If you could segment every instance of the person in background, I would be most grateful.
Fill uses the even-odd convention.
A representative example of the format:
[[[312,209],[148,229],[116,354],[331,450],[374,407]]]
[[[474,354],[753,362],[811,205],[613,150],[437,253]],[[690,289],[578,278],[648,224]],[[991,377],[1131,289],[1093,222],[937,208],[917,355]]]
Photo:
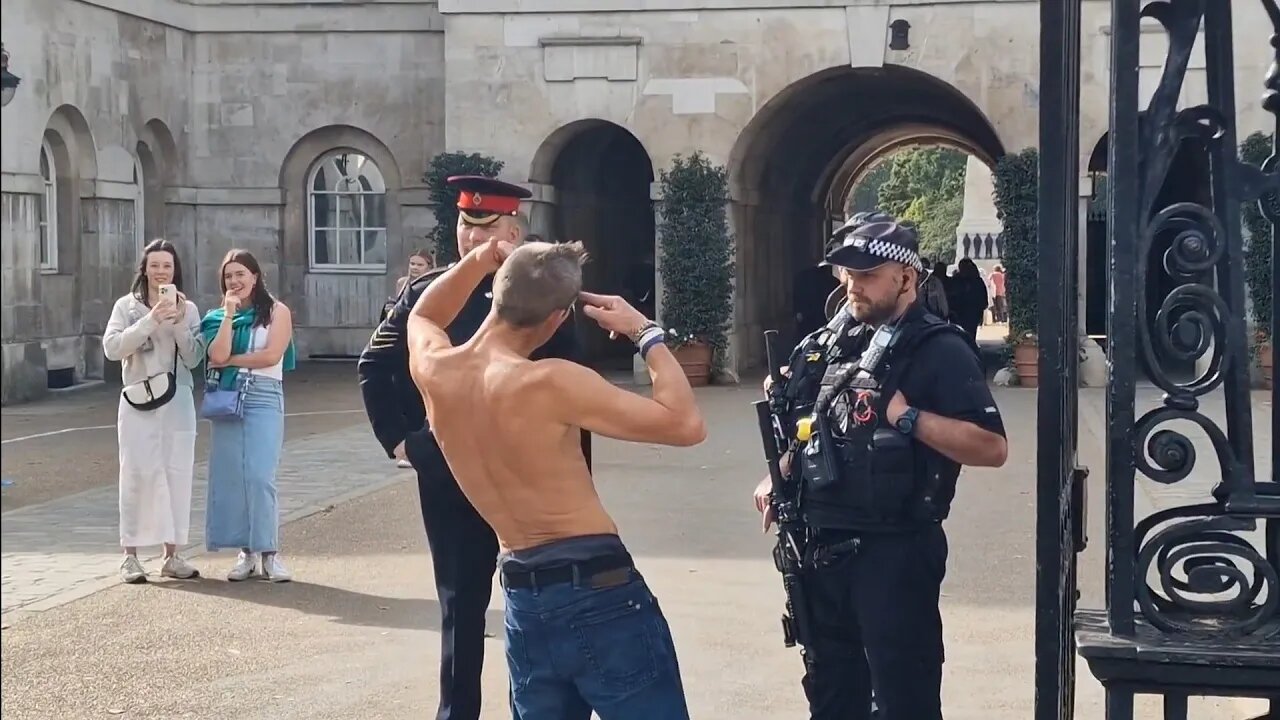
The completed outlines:
[[[408,257],[407,275],[397,279],[396,292],[397,296],[405,285],[433,268],[434,263],[429,253],[424,249],[418,248]]]
[[[925,308],[939,318],[945,320],[949,320],[951,315],[950,307],[942,277],[938,276],[935,271],[927,274],[920,284],[920,298]],[[937,267],[943,263],[933,263],[926,258],[922,258],[923,267]]]
[[[291,311],[268,291],[258,260],[247,250],[233,249],[225,256],[220,269],[220,287],[224,294],[222,307],[207,312],[200,327],[208,346],[208,380],[223,390],[242,388],[242,414],[212,418],[206,522],[206,545],[209,551],[239,547],[238,559],[226,579],[239,582],[254,575],[261,558],[261,574],[274,583],[293,579],[279,554],[279,514],[276,479],[283,443],[284,419],[283,372],[294,369],[296,364]]]
[[[116,300],[102,337],[104,355],[111,361],[120,362],[123,387],[118,409],[120,543],[125,553],[119,575],[125,583],[145,582],[147,574],[137,557],[137,547],[163,545],[161,576],[185,579],[199,576],[198,571],[177,554],[177,548],[188,543],[196,434],[197,427],[191,370],[204,360],[204,346],[197,307],[183,295],[184,280],[176,247],[167,240],[157,239],[145,246],[129,293]]]
[[[977,328],[982,324],[983,318],[989,303],[986,285],[975,263],[970,258],[964,258],[959,261],[956,274],[953,278],[949,294],[952,314],[952,321],[961,326],[976,343]]]
[[[998,264],[994,266],[990,276],[993,292],[993,320],[997,323],[1006,323],[1008,319],[1008,309],[1006,291],[1006,277],[1002,265]]]
[[[433,268],[435,263],[426,249],[420,248],[414,250],[409,256],[407,266],[407,274],[397,279],[394,294],[384,303],[377,322],[381,323],[394,305],[404,288],[414,280]]]

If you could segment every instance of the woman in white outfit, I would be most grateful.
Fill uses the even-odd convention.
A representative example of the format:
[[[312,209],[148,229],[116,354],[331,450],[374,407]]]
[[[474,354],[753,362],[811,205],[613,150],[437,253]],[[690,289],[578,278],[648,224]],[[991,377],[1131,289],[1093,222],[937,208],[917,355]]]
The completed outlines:
[[[104,356],[122,364],[123,389],[118,411],[120,542],[125,554],[120,570],[121,579],[128,583],[145,582],[147,574],[137,557],[137,547],[163,545],[164,560],[160,575],[183,579],[198,576],[199,572],[176,553],[177,547],[187,544],[190,522],[196,424],[191,369],[203,362],[205,349],[197,307],[182,294],[183,274],[175,245],[160,238],[145,246],[130,293],[116,300],[103,337]]]

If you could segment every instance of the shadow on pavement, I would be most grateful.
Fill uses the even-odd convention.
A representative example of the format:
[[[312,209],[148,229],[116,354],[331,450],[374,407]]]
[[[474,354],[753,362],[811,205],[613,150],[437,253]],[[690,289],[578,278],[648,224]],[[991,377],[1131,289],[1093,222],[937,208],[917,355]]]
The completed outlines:
[[[275,584],[259,580],[236,583],[205,578],[197,581],[170,581],[151,584],[160,589],[232,599],[244,602],[297,610],[307,614],[326,617],[339,624],[394,629],[440,631],[440,607],[437,600],[428,598],[400,598],[369,594],[336,587],[297,581]],[[491,608],[486,614],[486,627],[492,631],[503,627],[503,613]]]

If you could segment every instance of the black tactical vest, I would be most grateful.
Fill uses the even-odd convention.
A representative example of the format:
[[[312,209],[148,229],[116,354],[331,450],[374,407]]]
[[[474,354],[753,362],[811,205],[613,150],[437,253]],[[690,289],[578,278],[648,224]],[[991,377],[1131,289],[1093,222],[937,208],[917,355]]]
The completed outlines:
[[[835,339],[838,343],[823,373],[811,437],[798,451],[802,478],[800,509],[807,525],[813,529],[883,532],[901,531],[943,520],[947,503],[938,493],[957,476],[929,459],[935,454],[896,430],[885,417],[885,408],[909,369],[914,349],[933,333],[951,331],[963,334],[962,329],[917,310],[908,313],[879,373],[872,377],[848,377],[867,349],[872,334],[869,328],[859,328],[852,337],[846,331]]]

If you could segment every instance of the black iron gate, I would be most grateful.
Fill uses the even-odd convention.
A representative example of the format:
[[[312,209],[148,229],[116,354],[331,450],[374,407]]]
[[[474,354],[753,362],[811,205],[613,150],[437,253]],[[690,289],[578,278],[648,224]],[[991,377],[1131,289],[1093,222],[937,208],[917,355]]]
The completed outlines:
[[[1209,695],[1271,698],[1272,713],[1280,718],[1280,469],[1273,459],[1272,479],[1255,476],[1241,213],[1242,202],[1259,202],[1271,224],[1271,297],[1280,296],[1274,225],[1280,210],[1280,172],[1275,151],[1260,170],[1238,160],[1231,6],[1227,0],[1111,1],[1111,105],[1108,157],[1108,378],[1106,444],[1107,566],[1105,611],[1076,611],[1075,555],[1082,546],[1083,479],[1075,467],[1077,307],[1079,0],[1042,0],[1040,222],[1040,342],[1037,675],[1037,720],[1072,718],[1073,654],[1078,650],[1107,690],[1107,720],[1132,719],[1135,693],[1164,696],[1164,718],[1186,720],[1188,696]],[[1136,475],[1164,484],[1180,483],[1194,473],[1213,473],[1216,486],[1206,502],[1163,510],[1134,524]],[[1145,109],[1139,106],[1139,42],[1143,15],[1161,23],[1168,39],[1168,52],[1159,85]],[[1164,203],[1160,195],[1179,152],[1205,160],[1210,173],[1209,201]],[[1280,117],[1280,11],[1275,0],[1249,0],[1261,4],[1275,29],[1270,41],[1277,60],[1258,85],[1265,110]],[[1179,100],[1194,44],[1203,42],[1209,103],[1179,110]],[[1158,271],[1173,277],[1175,286],[1149,314],[1147,288]],[[1157,403],[1139,402],[1137,383],[1143,373],[1164,393]],[[1169,367],[1191,361],[1202,369],[1191,378],[1175,377]],[[1271,391],[1272,423],[1280,421],[1280,396]],[[1274,361],[1280,324],[1273,312],[1271,353]],[[1258,436],[1270,449],[1276,456],[1275,438]],[[1220,400],[1223,408],[1218,414],[1205,405]],[[1197,463],[1197,451],[1217,461]],[[1197,427],[1190,436],[1176,422]]]
[[[1039,343],[1037,530],[1036,720],[1070,720],[1073,716],[1075,654],[1071,625],[1077,600],[1076,554],[1084,545],[1083,473],[1077,471],[1077,393],[1079,325],[1077,300],[1079,212],[1080,0],[1041,0],[1038,245],[1039,249],[1038,335]]]

